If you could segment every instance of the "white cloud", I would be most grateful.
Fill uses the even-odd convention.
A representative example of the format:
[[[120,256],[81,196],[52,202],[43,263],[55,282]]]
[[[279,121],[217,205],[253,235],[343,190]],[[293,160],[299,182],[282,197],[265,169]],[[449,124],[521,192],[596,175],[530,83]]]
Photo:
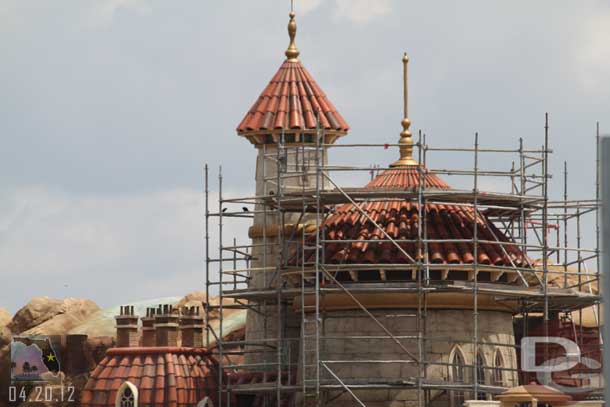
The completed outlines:
[[[346,19],[356,23],[365,23],[377,17],[387,15],[391,10],[391,0],[333,0],[333,15],[339,19]],[[323,4],[321,0],[297,0],[295,3],[295,10],[300,14],[307,14],[317,9]]]
[[[335,14],[337,17],[346,18],[351,21],[357,23],[365,23],[377,17],[380,17],[388,14],[391,10],[391,0],[336,0],[335,10]]]
[[[148,0],[97,0],[92,2],[86,20],[86,26],[90,28],[104,28],[111,24],[117,13],[123,10],[128,11],[135,12],[139,14],[143,14],[151,10]]]
[[[14,287],[3,295],[3,305],[15,310],[34,296],[45,295],[56,297],[89,297],[104,306],[124,301],[184,294],[204,287],[204,226],[203,193],[195,190],[181,189],[106,197],[75,195],[43,188],[23,188],[0,194],[0,287]],[[243,244],[247,241],[248,219],[240,223],[225,223],[225,242],[230,242],[235,234]],[[215,222],[211,221],[211,255],[217,258],[218,243]],[[210,195],[211,208],[216,208],[216,195]]]
[[[295,10],[298,14],[305,15],[316,9],[322,4],[322,0],[299,0],[295,1]]]
[[[582,27],[581,38],[578,42],[577,60],[576,63],[580,73],[580,79],[585,89],[589,91],[598,89],[603,84],[607,84],[610,80],[610,49],[608,46],[608,40],[610,37],[610,13],[606,12],[593,15]]]

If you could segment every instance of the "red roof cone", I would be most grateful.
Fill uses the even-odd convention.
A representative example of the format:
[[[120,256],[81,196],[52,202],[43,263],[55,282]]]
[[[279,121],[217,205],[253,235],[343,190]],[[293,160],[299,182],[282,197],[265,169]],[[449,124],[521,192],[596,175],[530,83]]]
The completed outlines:
[[[349,126],[298,58],[300,53],[295,44],[296,28],[295,13],[291,12],[288,27],[290,38],[290,44],[285,53],[286,59],[236,129],[238,134],[247,138],[254,144],[277,142],[280,134],[295,134],[294,142],[307,142],[307,138],[302,135],[315,133],[318,128],[323,130],[330,142],[347,133]]]

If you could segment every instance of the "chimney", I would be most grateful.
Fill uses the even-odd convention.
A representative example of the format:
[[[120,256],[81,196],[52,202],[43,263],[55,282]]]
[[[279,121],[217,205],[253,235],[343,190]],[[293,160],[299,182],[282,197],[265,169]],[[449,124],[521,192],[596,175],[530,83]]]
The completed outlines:
[[[138,316],[134,314],[134,306],[120,306],[120,315],[115,316],[117,332],[117,347],[138,347]]]
[[[89,336],[82,334],[68,334],[66,337],[65,368],[64,373],[76,376],[76,375],[89,372],[95,367],[95,363],[92,363],[91,358],[87,354],[86,343]]]
[[[203,345],[203,317],[200,313],[200,308],[196,306],[191,307],[184,307],[180,321],[180,325],[182,340],[182,346],[185,347],[201,348]]]
[[[142,334],[141,345],[144,347],[152,347],[156,346],[156,339],[154,323],[155,323],[155,314],[156,310],[153,306],[152,308],[146,308],[146,316],[141,318],[142,324]]]
[[[154,323],[156,342],[156,346],[177,346],[179,326],[179,315],[175,313],[172,305],[165,304],[159,306],[156,311],[154,318]]]

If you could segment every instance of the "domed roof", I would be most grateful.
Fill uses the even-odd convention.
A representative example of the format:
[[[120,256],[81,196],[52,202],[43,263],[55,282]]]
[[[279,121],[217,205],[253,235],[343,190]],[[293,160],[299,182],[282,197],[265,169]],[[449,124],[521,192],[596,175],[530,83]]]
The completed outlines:
[[[215,403],[218,387],[217,381],[218,377],[217,363],[205,349],[174,347],[130,347],[108,349],[104,358],[92,372],[81,394],[81,407],[114,407],[117,393],[123,384],[127,381],[134,385],[138,392],[138,405],[143,407],[150,406],[183,407],[194,406],[207,396]]]
[[[405,256],[394,244],[388,241],[380,229],[374,225],[372,221],[378,224],[393,240],[417,240],[419,235],[419,204],[410,200],[400,200],[392,199],[371,201],[356,205],[350,204],[339,205],[332,215],[328,216],[324,223],[323,231],[326,239],[334,241],[325,245],[325,259],[327,263],[397,263],[414,264],[414,260],[423,260],[423,256],[417,253],[417,243],[411,242],[397,243],[410,257]],[[447,240],[447,242],[428,242],[428,257],[431,264],[471,264],[475,260],[474,245],[466,240],[473,239],[475,215],[473,208],[467,205],[437,204],[424,204],[422,215],[426,221],[422,236],[435,240]],[[390,189],[417,190],[421,178],[424,188],[447,190],[451,188],[436,175],[428,173],[426,169],[411,165],[385,170],[365,186],[366,189]],[[509,266],[513,264],[522,267],[527,265],[525,255],[514,245],[478,243],[478,263],[482,265]],[[479,211],[477,218],[478,239],[485,241],[510,242],[508,238]],[[386,240],[376,244],[374,240]],[[344,239],[352,242],[341,243]]]

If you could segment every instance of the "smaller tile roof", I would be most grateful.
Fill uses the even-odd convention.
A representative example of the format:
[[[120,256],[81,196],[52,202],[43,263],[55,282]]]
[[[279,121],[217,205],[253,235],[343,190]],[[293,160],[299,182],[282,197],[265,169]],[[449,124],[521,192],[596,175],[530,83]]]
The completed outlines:
[[[428,172],[424,167],[420,170],[419,166],[409,166],[405,167],[399,167],[385,170],[379,174],[364,187],[370,189],[398,189],[402,190],[413,189],[418,189],[420,182],[420,176],[423,177],[423,188],[446,190],[451,189],[448,184],[436,175]]]
[[[105,357],[92,372],[81,394],[81,407],[114,407],[118,389],[126,381],[130,381],[138,390],[140,407],[192,407],[207,396],[215,403],[218,390],[217,380],[218,376],[217,363],[205,349],[174,347],[131,347],[129,348],[112,348],[107,351]]]
[[[283,130],[290,132],[297,130],[315,130],[317,126],[316,117],[320,111],[320,127],[328,131],[343,133],[348,132],[349,126],[313,78],[300,61],[285,60],[244,118],[237,127],[237,133],[243,135],[250,132],[269,132]]]

